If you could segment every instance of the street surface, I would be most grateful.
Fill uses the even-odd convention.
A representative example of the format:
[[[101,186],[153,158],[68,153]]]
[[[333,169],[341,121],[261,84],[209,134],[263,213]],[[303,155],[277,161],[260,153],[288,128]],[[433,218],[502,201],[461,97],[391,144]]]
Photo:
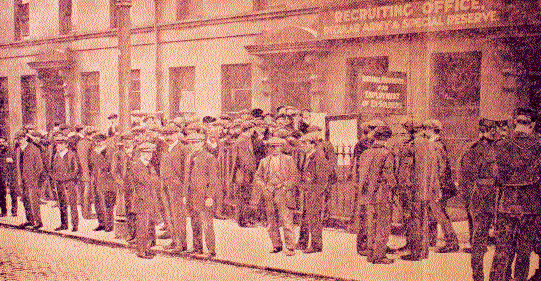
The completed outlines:
[[[0,227],[0,280],[163,280],[304,280],[314,280],[316,279],[273,273],[265,271],[184,258],[157,256],[151,260],[146,260],[135,257],[130,249],[116,248],[89,244],[71,239],[19,230]]]

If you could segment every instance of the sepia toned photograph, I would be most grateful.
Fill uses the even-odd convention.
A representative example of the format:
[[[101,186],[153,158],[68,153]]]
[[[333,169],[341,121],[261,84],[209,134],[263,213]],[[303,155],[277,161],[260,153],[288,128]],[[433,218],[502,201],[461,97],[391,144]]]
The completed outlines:
[[[0,0],[0,280],[256,280],[541,281],[541,0],[15,0]]]

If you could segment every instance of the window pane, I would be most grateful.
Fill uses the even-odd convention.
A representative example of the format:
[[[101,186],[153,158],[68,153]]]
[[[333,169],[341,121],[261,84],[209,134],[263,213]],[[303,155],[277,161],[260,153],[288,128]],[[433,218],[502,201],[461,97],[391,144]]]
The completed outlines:
[[[34,124],[35,120],[36,106],[36,88],[35,90],[36,82],[36,77],[32,75],[28,76],[21,76],[21,95],[23,124]]]
[[[83,92],[83,103],[82,114],[83,124],[88,125],[97,125],[99,121],[100,104],[99,87],[99,72],[87,72],[85,73],[81,73],[81,81],[82,85],[81,88]]]
[[[227,112],[234,112],[251,108],[251,64],[231,64],[229,65],[222,65],[222,111]]]

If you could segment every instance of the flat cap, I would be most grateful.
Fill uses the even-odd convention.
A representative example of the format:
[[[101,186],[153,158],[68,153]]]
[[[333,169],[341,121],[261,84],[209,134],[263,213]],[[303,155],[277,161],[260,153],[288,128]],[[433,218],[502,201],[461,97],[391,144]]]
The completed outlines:
[[[144,142],[138,146],[138,149],[142,152],[152,152],[156,151],[156,145],[150,142]]]
[[[118,114],[114,113],[110,114],[107,118],[109,120],[115,119],[118,118]]]
[[[425,120],[422,124],[423,127],[427,129],[434,129],[442,131],[443,127],[442,123],[438,120],[434,119],[428,119],[430,120]]]
[[[537,118],[537,113],[533,110],[529,108],[517,108],[516,110],[515,108],[514,116],[515,118],[519,116],[525,116],[530,118],[531,122],[536,122]]]
[[[266,141],[265,142],[267,145],[272,146],[283,146],[287,144],[286,140],[284,138],[276,137],[272,137]]]
[[[195,142],[204,141],[206,138],[207,137],[203,134],[195,133],[191,133],[186,137],[186,141],[189,142]]]

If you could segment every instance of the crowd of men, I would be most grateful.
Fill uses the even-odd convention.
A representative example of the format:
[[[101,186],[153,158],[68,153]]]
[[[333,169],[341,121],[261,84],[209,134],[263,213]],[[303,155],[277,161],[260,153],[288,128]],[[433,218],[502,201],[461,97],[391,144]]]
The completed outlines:
[[[17,196],[21,197],[27,221],[19,227],[42,228],[40,205],[44,199],[58,200],[61,224],[55,231],[67,230],[69,212],[72,232],[78,230],[78,207],[84,219],[92,219],[94,209],[99,224],[95,231],[114,232],[134,245],[138,256],[152,259],[151,249],[157,239],[172,239],[165,249],[177,253],[188,251],[186,219],[190,216],[193,235],[192,253],[203,254],[203,240],[210,257],[216,256],[213,218],[233,217],[242,228],[262,222],[267,225],[274,253],[282,252],[291,257],[298,249],[308,254],[323,251],[322,215],[326,192],[336,180],[337,157],[332,144],[323,138],[321,128],[309,124],[309,112],[281,106],[275,114],[264,114],[261,108],[242,112],[234,117],[175,118],[166,122],[157,117],[134,113],[131,128],[121,133],[115,127],[116,114],[110,115],[111,124],[105,133],[89,126],[69,126],[57,123],[48,133],[27,125],[15,134],[13,147],[5,140],[0,140],[2,175],[0,200],[1,216],[7,215],[6,189],[11,191],[11,214],[17,216]],[[480,137],[470,145],[459,161],[458,188],[441,137],[442,123],[435,119],[419,123],[409,120],[402,124],[407,133],[400,142],[390,145],[391,129],[383,120],[373,119],[361,125],[362,135],[354,150],[350,179],[358,186],[352,224],[357,233],[357,251],[371,263],[388,264],[394,261],[386,254],[399,250],[408,252],[400,258],[407,260],[420,260],[428,257],[429,247],[436,246],[437,224],[443,229],[446,245],[435,250],[441,254],[459,251],[458,239],[446,210],[447,201],[461,192],[465,199],[470,229],[471,259],[474,280],[484,280],[483,263],[491,229],[495,230],[496,251],[489,280],[509,280],[515,257],[514,280],[526,280],[531,252],[538,252],[541,206],[539,183],[541,145],[534,129],[537,115],[531,110],[517,109],[513,120],[480,120]],[[405,228],[406,245],[400,249],[389,249],[387,243],[391,233],[394,198],[399,200]],[[300,204],[302,213],[298,240],[294,234],[294,211]],[[156,238],[156,225],[162,222],[165,233]],[[283,242],[279,227],[283,228]]]

